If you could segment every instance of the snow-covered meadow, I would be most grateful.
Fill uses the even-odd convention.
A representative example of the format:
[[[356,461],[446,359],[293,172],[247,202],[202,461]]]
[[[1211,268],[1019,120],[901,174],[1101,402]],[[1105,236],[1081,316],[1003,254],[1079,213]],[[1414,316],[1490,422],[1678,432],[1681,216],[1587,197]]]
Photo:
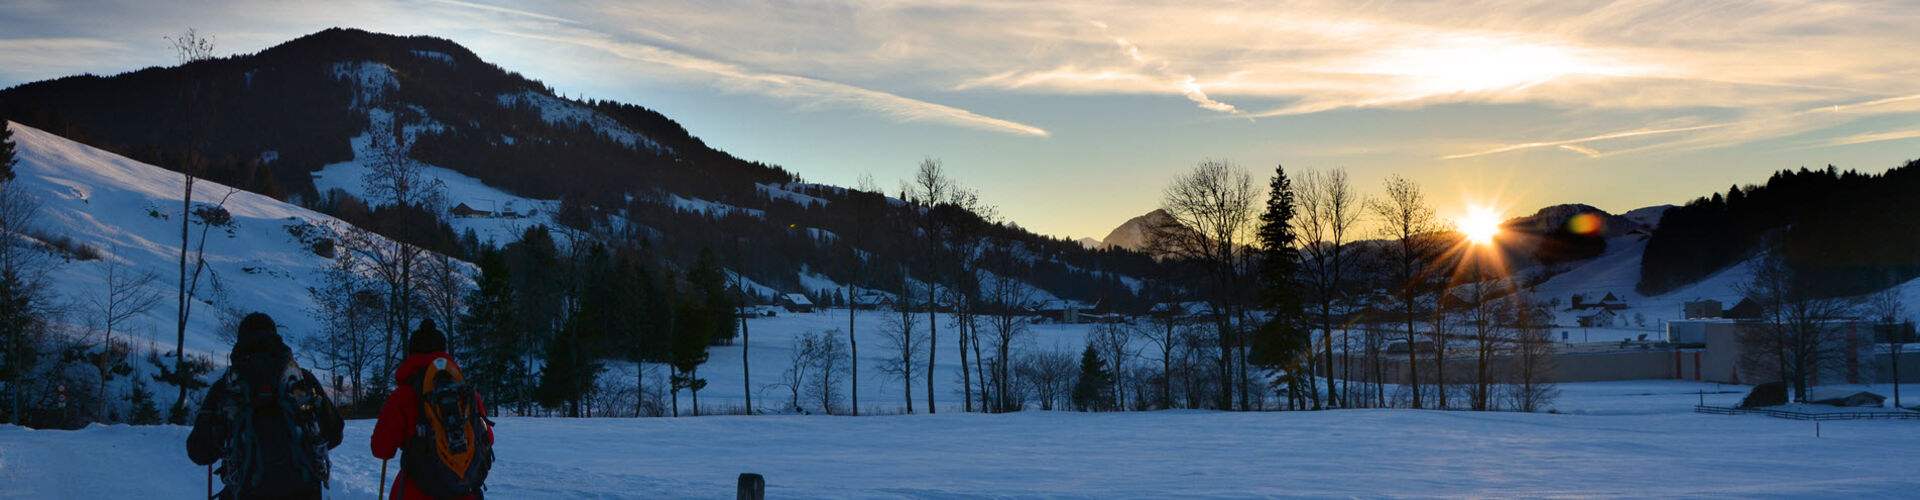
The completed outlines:
[[[494,498],[727,498],[739,473],[762,473],[771,498],[1084,498],[1491,497],[1901,498],[1919,490],[1920,421],[1847,421],[1816,424],[1749,415],[1725,416],[1692,413],[1693,404],[1732,405],[1748,388],[1681,381],[1642,381],[1564,384],[1554,412],[1532,414],[1397,410],[1242,413],[1186,410],[1100,414],[1031,411],[1001,416],[958,412],[958,353],[944,316],[936,382],[941,413],[924,414],[924,381],[913,387],[920,414],[902,415],[901,386],[881,373],[880,312],[856,316],[862,368],[862,417],[780,414],[670,418],[501,418],[497,427],[499,462],[489,483]],[[207,473],[184,458],[185,427],[93,426],[79,431],[37,431],[0,426],[0,498],[186,498],[203,492]],[[799,335],[845,329],[844,309],[749,320],[752,384],[741,381],[741,345],[716,347],[701,373],[712,382],[701,396],[706,408],[739,407],[752,389],[756,408],[773,409],[785,403],[789,393],[776,385]],[[381,464],[366,451],[372,421],[349,421],[345,445],[335,450],[331,499],[375,498]],[[1080,325],[1034,325],[1020,349],[1077,351],[1091,327]],[[682,411],[690,415],[691,399],[682,394]]]
[[[777,415],[634,419],[503,418],[497,427],[499,461],[489,481],[491,498],[727,498],[743,471],[765,475],[770,498],[1205,498],[1340,497],[1910,498],[1920,488],[1919,421],[1847,421],[1816,424],[1757,416],[1722,416],[1691,413],[1698,392],[1737,388],[1673,381],[1566,384],[1561,406],[1568,415],[1391,410],[1243,413],[1200,411],[1109,413],[1031,412],[1003,415],[953,413],[856,417]],[[78,431],[36,431],[0,426],[0,498],[189,498],[204,492],[205,472],[184,458],[185,427],[96,426]],[[331,499],[374,498],[381,464],[366,452],[371,420],[348,423],[346,444],[335,450]],[[1706,394],[1709,404],[1730,404],[1739,394]]]

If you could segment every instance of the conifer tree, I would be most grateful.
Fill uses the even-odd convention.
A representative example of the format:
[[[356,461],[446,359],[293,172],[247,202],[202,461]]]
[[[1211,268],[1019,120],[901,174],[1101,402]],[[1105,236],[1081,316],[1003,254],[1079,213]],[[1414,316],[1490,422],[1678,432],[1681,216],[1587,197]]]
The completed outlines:
[[[1104,411],[1110,409],[1112,400],[1110,375],[1094,346],[1089,344],[1082,353],[1079,378],[1074,387],[1071,398],[1076,411]]]
[[[4,117],[0,117],[0,182],[7,182],[13,180],[15,176],[13,168],[18,162],[14,143],[11,139],[12,133],[9,125]]]
[[[1309,333],[1302,328],[1305,323],[1299,284],[1296,278],[1300,268],[1296,233],[1293,223],[1295,215],[1295,191],[1282,166],[1276,166],[1265,210],[1260,216],[1257,235],[1260,245],[1260,258],[1258,274],[1260,297],[1263,304],[1272,314],[1267,324],[1254,330],[1255,335],[1251,363],[1271,369],[1289,367],[1291,371],[1311,371],[1292,361],[1310,351]],[[1297,384],[1305,379],[1312,388],[1312,378],[1304,377],[1304,373],[1289,373],[1290,383]],[[1316,410],[1322,405],[1318,394],[1314,393],[1312,400]],[[1330,330],[1327,334],[1327,345],[1331,345]],[[1331,377],[1330,365],[1325,376]]]
[[[513,343],[521,334],[522,325],[517,319],[518,303],[504,256],[497,250],[488,248],[481,251],[477,260],[480,273],[476,280],[476,287],[469,293],[458,330],[466,337],[454,345],[460,349],[456,354],[463,360],[468,382],[474,385],[495,410],[523,401],[525,396],[517,382],[525,379],[526,366],[520,362]]]

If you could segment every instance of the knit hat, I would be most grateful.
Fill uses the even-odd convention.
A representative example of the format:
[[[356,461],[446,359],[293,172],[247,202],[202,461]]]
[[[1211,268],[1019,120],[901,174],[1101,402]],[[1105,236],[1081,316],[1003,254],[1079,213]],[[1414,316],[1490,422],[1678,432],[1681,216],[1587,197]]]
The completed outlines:
[[[446,351],[446,340],[444,334],[437,330],[436,326],[432,319],[425,319],[420,322],[419,328],[409,337],[408,354],[423,354],[441,352]]]
[[[277,326],[269,315],[258,312],[254,312],[244,317],[237,327],[236,339],[232,352],[234,357],[257,352],[266,352],[275,348],[284,348],[284,343],[277,333]]]

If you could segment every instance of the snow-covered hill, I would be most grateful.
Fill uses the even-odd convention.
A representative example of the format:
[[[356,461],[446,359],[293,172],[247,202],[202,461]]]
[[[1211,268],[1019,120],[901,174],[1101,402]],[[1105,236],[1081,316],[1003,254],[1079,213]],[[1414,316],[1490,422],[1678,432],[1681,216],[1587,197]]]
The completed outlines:
[[[1574,263],[1564,272],[1555,275],[1531,290],[1536,299],[1544,301],[1558,299],[1556,324],[1564,327],[1577,327],[1577,315],[1588,313],[1567,310],[1573,295],[1584,295],[1589,302],[1596,302],[1610,293],[1630,307],[1618,313],[1629,323],[1603,336],[1590,336],[1593,341],[1612,341],[1646,332],[1650,338],[1660,338],[1662,322],[1684,318],[1682,308],[1687,301],[1716,300],[1729,308],[1743,299],[1739,288],[1750,279],[1753,268],[1760,256],[1754,256],[1714,272],[1702,279],[1669,292],[1651,296],[1642,295],[1635,290],[1641,275],[1641,261],[1647,244],[1642,234],[1628,234],[1607,238],[1607,250],[1599,257]],[[1897,286],[1910,318],[1920,311],[1920,278]],[[1648,216],[1669,207],[1661,206],[1627,212],[1627,218],[1658,222],[1657,216]]]
[[[159,306],[121,326],[142,347],[170,350],[174,342],[175,293],[179,270],[183,186],[180,174],[77,143],[27,126],[10,123],[20,158],[12,188],[37,199],[41,206],[37,226],[42,237],[72,239],[73,246],[97,249],[100,259],[56,258],[49,279],[55,300],[83,305],[104,296],[107,261],[117,262],[127,273],[153,273],[158,279],[148,285],[163,297]],[[208,263],[187,330],[186,347],[191,352],[210,354],[222,365],[231,342],[224,333],[239,316],[256,310],[273,316],[287,336],[305,335],[313,330],[307,287],[319,284],[317,276],[332,260],[315,252],[314,245],[352,227],[337,219],[267,197],[202,180],[195,184],[193,198],[196,209],[222,204],[231,217],[231,224],[206,231],[205,253]],[[80,306],[64,322],[85,327],[92,318]],[[197,216],[191,233],[196,246],[204,227]]]

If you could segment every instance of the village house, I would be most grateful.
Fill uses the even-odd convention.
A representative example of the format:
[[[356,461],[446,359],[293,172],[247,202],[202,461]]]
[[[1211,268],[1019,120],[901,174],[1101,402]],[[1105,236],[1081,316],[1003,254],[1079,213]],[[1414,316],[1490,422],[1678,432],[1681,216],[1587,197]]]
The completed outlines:
[[[780,297],[779,304],[790,312],[795,313],[810,313],[814,311],[815,306],[806,295],[799,293],[788,293]]]

